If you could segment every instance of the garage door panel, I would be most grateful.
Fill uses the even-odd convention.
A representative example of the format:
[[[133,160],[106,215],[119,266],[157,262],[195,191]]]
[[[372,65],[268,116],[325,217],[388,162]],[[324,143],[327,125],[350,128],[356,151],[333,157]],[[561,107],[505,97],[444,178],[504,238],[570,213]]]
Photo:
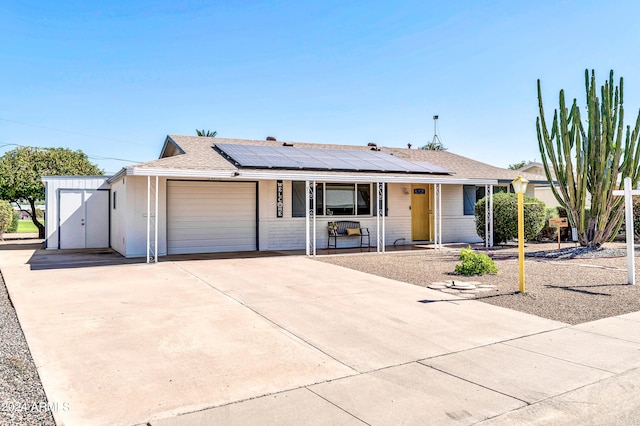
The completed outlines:
[[[176,199],[183,199],[188,200],[193,198],[194,196],[203,197],[202,202],[204,204],[212,204],[216,203],[219,198],[222,197],[227,201],[239,200],[247,198],[247,194],[242,193],[240,194],[233,192],[234,193],[226,192],[202,192],[187,192],[176,194],[174,194]]]
[[[200,221],[191,221],[174,223],[172,227],[175,229],[198,229],[205,233],[207,230],[220,231],[224,231],[225,229],[234,228],[240,229],[248,227],[252,227],[255,228],[255,218],[252,220],[242,220],[234,221],[231,223],[226,223],[222,221],[213,222],[209,219]]]
[[[209,228],[204,229],[200,227],[188,226],[184,226],[179,228],[173,228],[180,233],[172,238],[170,236],[169,241],[189,240],[193,239],[198,240],[203,240],[215,238],[222,240],[235,240],[237,235],[241,235],[245,233],[247,227],[234,226],[222,228],[223,227]]]
[[[179,254],[234,251],[249,251],[256,250],[256,183],[206,182],[191,182],[169,181],[167,187],[167,242],[169,254]]]
[[[244,245],[219,245],[215,251],[211,251],[210,246],[191,246],[179,247],[173,248],[170,254],[183,254],[206,253],[212,253],[233,252],[252,251],[247,249]]]
[[[217,211],[201,211],[196,213],[194,212],[182,212],[178,209],[168,210],[168,213],[178,215],[182,218],[188,218],[192,220],[209,221],[213,219],[228,219],[230,215],[241,220],[250,221],[255,221],[255,212],[249,212],[249,213],[235,210],[239,207],[235,208],[222,208]],[[255,210],[255,202],[249,207]]]

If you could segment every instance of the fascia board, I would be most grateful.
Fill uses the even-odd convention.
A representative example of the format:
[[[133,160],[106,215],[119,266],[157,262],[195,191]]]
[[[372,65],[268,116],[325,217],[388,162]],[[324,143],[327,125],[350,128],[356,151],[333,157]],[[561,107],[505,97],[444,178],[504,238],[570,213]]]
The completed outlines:
[[[242,180],[311,180],[327,182],[359,182],[418,183],[463,184],[486,185],[498,185],[498,179],[482,179],[460,178],[424,176],[387,176],[382,174],[362,175],[332,174],[318,174],[266,173],[250,171],[208,171],[173,169],[162,169],[132,168],[127,170],[127,175],[199,178],[230,178]]]

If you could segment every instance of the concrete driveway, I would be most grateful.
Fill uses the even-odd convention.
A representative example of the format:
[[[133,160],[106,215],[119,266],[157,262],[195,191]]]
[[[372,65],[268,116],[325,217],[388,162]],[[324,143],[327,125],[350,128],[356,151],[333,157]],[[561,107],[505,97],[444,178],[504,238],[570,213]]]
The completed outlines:
[[[154,265],[132,264],[89,266],[80,262],[64,269],[30,268],[33,250],[0,251],[0,267],[40,374],[49,402],[67,403],[69,409],[53,412],[57,423],[66,425],[105,424],[195,425],[200,424],[425,424],[449,423],[470,424],[505,414],[529,421],[525,410],[534,404],[619,375],[631,383],[639,377],[640,343],[569,327],[564,324],[300,257],[278,257],[162,262]],[[577,361],[562,353],[547,354],[545,335],[553,340],[554,333],[568,333],[560,337],[583,347],[595,339],[600,347],[617,351],[608,365],[585,356]],[[638,315],[623,320],[640,328]]]

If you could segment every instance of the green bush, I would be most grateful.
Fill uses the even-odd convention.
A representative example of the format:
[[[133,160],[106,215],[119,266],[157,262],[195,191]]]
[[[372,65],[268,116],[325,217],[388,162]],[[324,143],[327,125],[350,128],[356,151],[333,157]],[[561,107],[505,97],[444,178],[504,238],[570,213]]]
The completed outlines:
[[[634,196],[633,200],[634,232],[636,238],[640,238],[640,198]]]
[[[471,248],[461,249],[459,259],[463,262],[455,267],[455,272],[462,275],[468,276],[475,275],[494,274],[498,272],[496,265],[491,258],[484,254],[474,252]]]
[[[553,240],[557,240],[557,227],[549,227],[549,218],[556,218],[560,217],[558,211],[558,207],[551,207],[546,209],[545,220],[544,226],[538,234],[534,239],[538,241]]]
[[[10,228],[12,223],[14,211],[10,203],[4,200],[0,200],[0,234],[7,232]]]
[[[494,243],[499,244],[518,237],[517,213],[517,194],[509,193],[498,193],[493,195],[493,205],[494,233],[493,237]],[[524,196],[524,225],[525,239],[532,239],[536,237],[545,224],[545,204],[541,201],[532,197]],[[486,197],[475,203],[474,209],[477,233],[481,238],[485,239],[485,206],[487,199]]]
[[[11,224],[7,232],[11,233],[15,233],[16,232],[18,228],[20,215],[17,212],[13,211]]]

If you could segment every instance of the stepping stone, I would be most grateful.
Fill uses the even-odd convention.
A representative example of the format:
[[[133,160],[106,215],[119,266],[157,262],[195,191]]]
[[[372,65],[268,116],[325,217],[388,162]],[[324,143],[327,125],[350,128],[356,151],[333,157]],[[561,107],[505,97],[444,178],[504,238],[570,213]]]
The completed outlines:
[[[458,290],[447,288],[445,288],[440,291],[451,294],[460,294],[460,291]]]
[[[463,290],[471,289],[475,289],[476,288],[475,285],[466,282],[460,281],[456,281],[451,287],[451,288]]]
[[[479,284],[478,287],[481,288],[488,288],[490,289],[495,288],[498,286],[487,284]]]
[[[426,286],[431,289],[438,290],[446,289],[447,287],[446,285],[442,284],[433,284]]]
[[[480,287],[482,288],[478,288],[474,291],[479,292],[490,292],[495,290],[494,288],[490,288]]]

